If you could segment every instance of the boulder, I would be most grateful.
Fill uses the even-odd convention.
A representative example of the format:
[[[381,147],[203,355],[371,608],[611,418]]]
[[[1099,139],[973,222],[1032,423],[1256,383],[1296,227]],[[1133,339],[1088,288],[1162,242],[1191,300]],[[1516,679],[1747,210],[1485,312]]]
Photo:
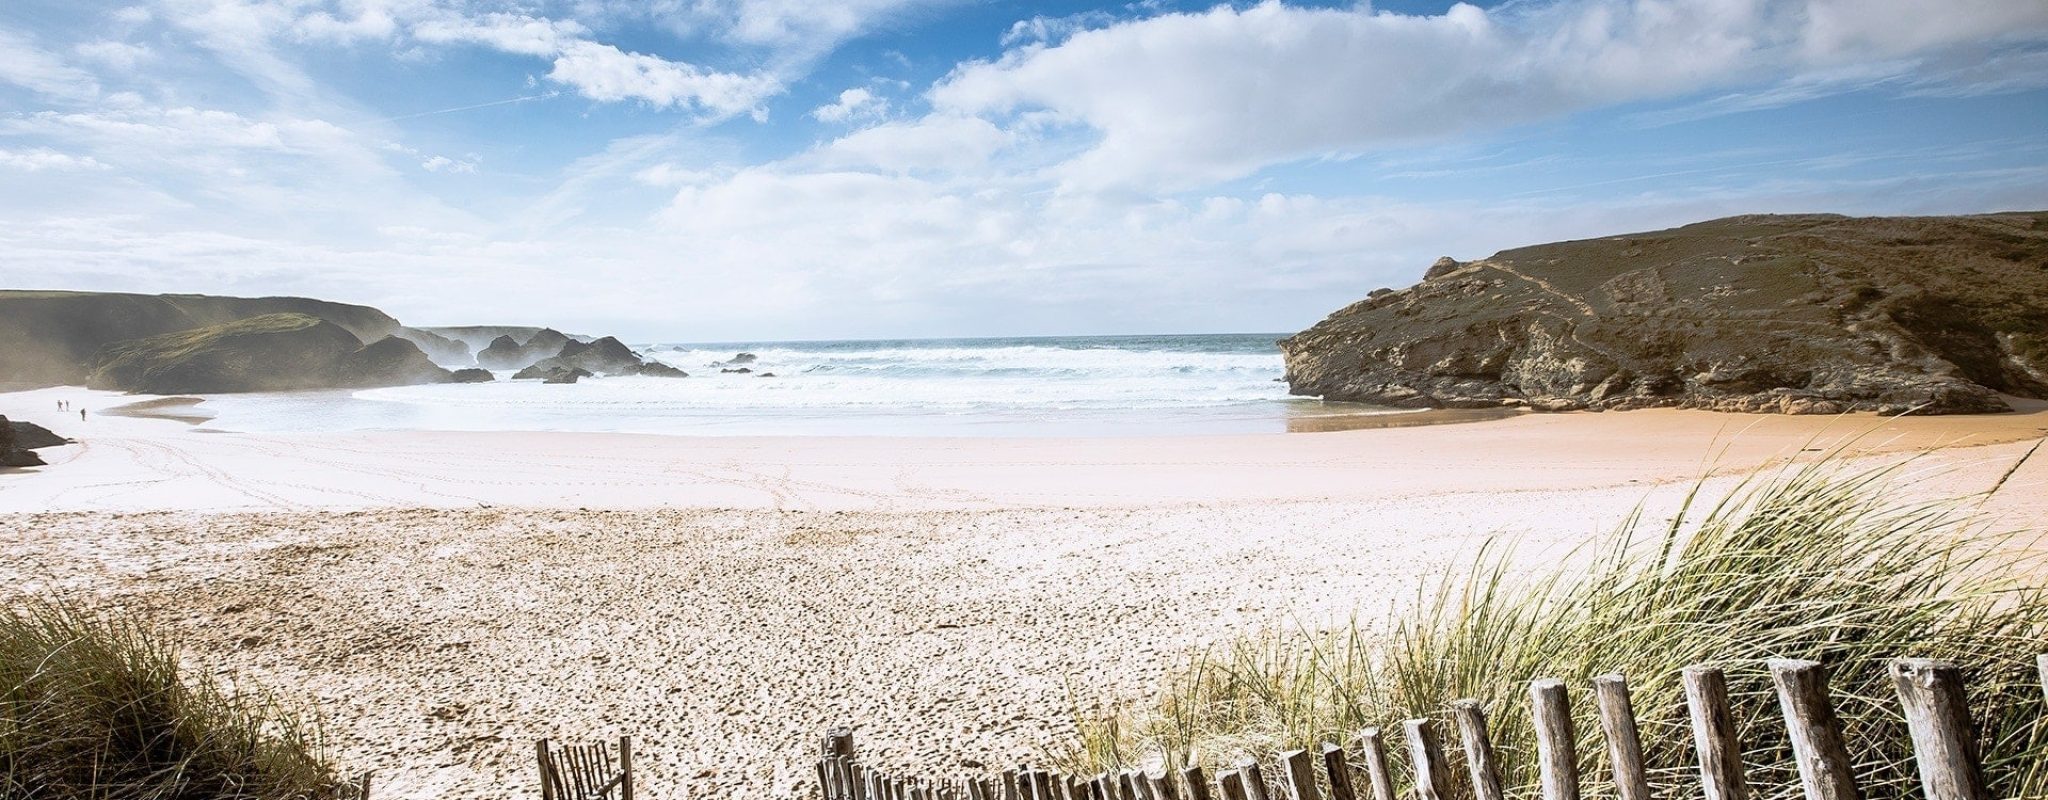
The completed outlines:
[[[407,385],[452,382],[454,373],[437,365],[410,340],[393,335],[364,346],[341,357],[333,386],[342,387],[366,387]]]
[[[689,377],[685,371],[657,361],[647,361],[641,365],[635,374],[651,377],[680,378]]]
[[[524,351],[518,342],[508,335],[501,335],[492,341],[484,349],[477,352],[475,359],[480,366],[488,369],[511,370],[521,369],[530,365],[531,361],[524,361]]]
[[[734,364],[747,364],[754,363],[757,359],[757,355],[749,352],[739,352],[731,359],[725,363]]]
[[[5,417],[0,415],[0,467],[24,467],[45,465],[44,461],[30,449],[21,446],[17,439],[16,427]]]
[[[740,367],[736,368],[721,368],[719,372],[724,373],[749,374],[754,371],[750,368],[746,367]]]
[[[10,427],[13,438],[13,446],[21,449],[30,450],[72,444],[72,440],[57,435],[47,429],[33,423],[19,420],[5,421],[5,417],[0,417],[0,423]]]
[[[2048,211],[1953,217],[1850,218],[1833,215],[1748,216],[1716,220],[1669,230],[1513,249],[1471,263],[1442,258],[1410,289],[1373,293],[1281,343],[1292,394],[1409,408],[1511,406],[1553,411],[1679,407],[1753,413],[1979,413],[2011,410],[2001,395],[2048,399]]]
[[[513,376],[514,379],[539,379],[546,383],[574,383],[579,379],[585,377],[594,377],[593,373],[577,368],[537,364],[520,371]]]
[[[458,383],[477,383],[492,382],[496,379],[490,370],[479,368],[462,368],[454,371],[451,377],[451,382]]]

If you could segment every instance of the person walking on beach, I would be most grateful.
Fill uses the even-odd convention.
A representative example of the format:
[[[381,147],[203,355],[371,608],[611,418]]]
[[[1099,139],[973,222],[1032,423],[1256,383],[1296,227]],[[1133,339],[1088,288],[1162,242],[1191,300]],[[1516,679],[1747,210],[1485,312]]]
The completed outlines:
[[[85,409],[80,409],[79,412],[81,421],[85,421],[87,413]]]

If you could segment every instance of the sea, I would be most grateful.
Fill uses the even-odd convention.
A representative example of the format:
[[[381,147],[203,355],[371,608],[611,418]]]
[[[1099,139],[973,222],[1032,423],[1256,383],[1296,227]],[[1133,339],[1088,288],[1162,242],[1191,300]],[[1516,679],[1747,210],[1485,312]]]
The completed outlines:
[[[563,386],[512,380],[503,372],[494,383],[426,385],[347,391],[212,396],[203,405],[209,430],[258,432],[401,430],[626,432],[698,436],[1139,436],[1264,433],[1323,429],[1326,420],[1406,412],[1289,396],[1277,341],[1284,333],[1179,335],[634,344],[635,351],[689,372],[688,378],[601,377]],[[755,355],[750,363],[732,364],[739,352]]]

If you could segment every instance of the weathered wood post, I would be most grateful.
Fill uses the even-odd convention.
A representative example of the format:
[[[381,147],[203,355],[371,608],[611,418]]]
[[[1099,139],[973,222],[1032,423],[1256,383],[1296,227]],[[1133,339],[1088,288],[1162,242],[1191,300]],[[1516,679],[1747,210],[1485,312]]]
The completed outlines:
[[[543,738],[536,742],[536,751],[541,783],[541,792],[543,800],[555,800],[554,781],[551,774],[551,761],[548,750],[548,740]]]
[[[1504,796],[1494,750],[1487,727],[1483,705],[1479,700],[1467,698],[1454,701],[1451,706],[1459,729],[1476,800],[1503,800]]]
[[[1387,761],[1382,732],[1378,727],[1369,727],[1362,730],[1359,735],[1360,751],[1363,758],[1372,792],[1372,800],[1397,800],[1391,771]]]
[[[1409,750],[1414,778],[1416,800],[1447,800],[1450,796],[1450,786],[1447,766],[1431,720],[1426,718],[1406,720],[1402,723]]]
[[[1233,769],[1224,771],[1219,774],[1219,782],[1220,792],[1225,800],[1247,800],[1244,777],[1241,772]]]
[[[2037,657],[2037,666],[2044,694],[2044,699],[2048,699],[2048,654],[2044,654]]]
[[[1126,770],[1122,775],[1125,795],[1134,800],[1152,800],[1148,781],[1144,780],[1142,773],[1136,770]]]
[[[1183,769],[1182,775],[1186,790],[1188,800],[1211,800],[1211,794],[1204,770],[1199,766],[1190,766]]]
[[[1238,765],[1238,770],[1245,788],[1245,793],[1247,800],[1270,800],[1265,781],[1262,775],[1260,767],[1256,759],[1248,758]]]
[[[1280,764],[1288,794],[1287,800],[1320,800],[1318,793],[1313,762],[1307,751],[1297,749],[1279,754]]]
[[[1909,730],[1927,800],[1989,800],[1959,667],[1951,663],[1922,659],[1894,659],[1890,669]]]
[[[1157,800],[1180,800],[1180,794],[1175,785],[1170,771],[1163,769],[1161,773],[1155,776],[1148,772],[1143,774],[1149,785],[1153,797]]]
[[[1861,800],[1850,759],[1830,697],[1826,671],[1818,661],[1778,659],[1767,662],[1799,770],[1806,800]]]
[[[1639,731],[1626,678],[1619,674],[1610,673],[1593,678],[1596,700],[1619,800],[1653,800],[1641,748]]]
[[[1749,789],[1741,759],[1741,747],[1729,705],[1725,677],[1721,669],[1703,666],[1689,666],[1681,671],[1688,703],[1706,800],[1749,800]]]
[[[1543,678],[1532,681],[1529,689],[1532,718],[1537,741],[1541,786],[1545,800],[1580,800],[1580,790],[1576,736],[1567,692],[1563,682],[1556,679]]]
[[[1330,788],[1329,796],[1330,800],[1358,800],[1353,783],[1349,763],[1343,748],[1335,743],[1323,742],[1320,749],[1324,768]]]

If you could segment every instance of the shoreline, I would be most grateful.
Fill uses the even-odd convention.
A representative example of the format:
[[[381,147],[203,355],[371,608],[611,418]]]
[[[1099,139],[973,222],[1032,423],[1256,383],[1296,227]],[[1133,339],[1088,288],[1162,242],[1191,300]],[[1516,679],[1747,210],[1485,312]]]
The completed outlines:
[[[2006,481],[1982,510],[2005,527],[2048,524],[2048,457],[2013,465],[2048,433],[2048,402],[2019,413],[1966,418],[1774,417],[1687,411],[1522,415],[1485,422],[1316,433],[1134,438],[685,437],[643,434],[385,432],[239,435],[159,418],[93,415],[51,426],[80,443],[42,451],[52,465],[0,475],[0,596],[59,595],[148,617],[181,641],[190,668],[227,676],[322,717],[344,771],[376,770],[378,785],[396,796],[480,800],[533,791],[532,740],[633,736],[649,790],[694,796],[793,796],[802,785],[819,730],[855,725],[868,764],[912,773],[949,774],[966,762],[1043,765],[1046,753],[1073,741],[1075,709],[1146,698],[1187,655],[1251,632],[1380,616],[1466,569],[1482,547],[1508,548],[1520,569],[1565,563],[1632,515],[1667,521],[1696,487],[1712,499],[1778,459],[1809,460],[1844,447],[1854,467],[1905,464],[1892,500],[1917,501],[1981,492]],[[0,395],[0,413],[53,405],[46,395]],[[182,401],[73,393],[83,404]]]
[[[700,508],[901,511],[1020,508],[1134,508],[1245,502],[1378,500],[1456,491],[1476,493],[1644,486],[1749,470],[1778,458],[1806,458],[1839,447],[1853,457],[1935,451],[1939,460],[1964,462],[1990,456],[1983,446],[2036,441],[2048,435],[2048,402],[2022,401],[2023,410],[2011,414],[1923,417],[1745,415],[1669,409],[1565,414],[1522,413],[1467,424],[1393,425],[1325,432],[1131,437],[1040,437],[686,436],[628,433],[409,431],[274,434],[228,432],[165,418],[191,408],[186,399],[81,392],[74,389],[0,394],[0,414],[41,423],[79,443],[40,451],[50,466],[13,471],[0,484],[0,512],[137,511],[355,510],[390,508]],[[60,394],[93,411],[86,421],[49,412]],[[113,404],[171,411],[130,417],[105,408]]]

